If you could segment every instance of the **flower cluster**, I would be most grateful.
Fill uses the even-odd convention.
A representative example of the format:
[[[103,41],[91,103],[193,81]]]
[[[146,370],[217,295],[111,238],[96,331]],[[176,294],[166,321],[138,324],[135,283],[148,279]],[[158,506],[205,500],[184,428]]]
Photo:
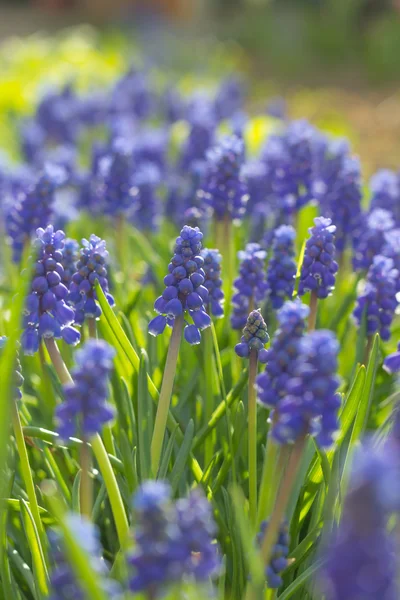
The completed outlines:
[[[122,596],[119,584],[108,577],[107,567],[102,557],[102,551],[99,539],[99,533],[96,527],[89,521],[75,514],[71,513],[66,516],[67,524],[82,549],[86,554],[90,562],[91,567],[100,579],[103,592],[107,595],[108,600],[121,600]],[[50,576],[50,582],[51,594],[49,600],[85,600],[86,596],[78,579],[72,569],[65,554],[62,535],[57,530],[51,530],[48,535],[52,551],[53,569]]]
[[[400,372],[400,342],[399,342],[397,351],[389,355],[385,358],[384,364],[384,368],[390,373],[395,373]]]
[[[222,139],[220,143],[207,153],[207,168],[203,185],[199,193],[205,204],[211,208],[216,219],[221,220],[227,217],[233,220],[241,220],[245,212],[248,199],[248,190],[247,185],[241,173],[244,157],[244,143],[242,139],[236,136],[231,136]]]
[[[15,361],[15,367],[13,373],[13,378],[14,396],[15,400],[20,400],[22,396],[21,389],[24,382],[24,378],[22,374],[22,370],[21,365],[18,354],[17,355]],[[0,357],[5,347],[7,340],[6,336],[0,336]]]
[[[112,420],[114,413],[112,406],[107,404],[109,379],[113,366],[115,351],[110,345],[101,340],[90,339],[75,354],[76,365],[72,371],[73,382],[64,385],[64,402],[56,408],[56,416],[58,423],[58,428],[61,438],[65,440],[76,435],[89,438],[100,432],[104,424]]]
[[[30,177],[21,182],[12,207],[6,216],[6,223],[7,233],[11,240],[13,252],[13,258],[15,262],[19,262],[25,244],[29,243],[37,228],[46,226],[50,222],[54,200],[54,195],[57,188],[64,180],[65,175],[64,170],[53,165],[47,165],[45,169],[33,183]]]
[[[374,600],[378,598],[393,600],[399,597],[396,575],[397,568],[395,542],[393,537],[387,531],[387,522],[391,512],[399,508],[399,463],[396,448],[389,447],[375,448],[371,445],[358,451],[354,461],[351,476],[349,477],[350,489],[344,505],[344,509],[338,530],[325,550],[325,563],[322,571],[321,588],[327,600],[351,600],[358,598],[365,600]]]
[[[135,209],[131,220],[138,229],[146,231],[153,231],[157,230],[161,210],[160,203],[160,199],[157,194],[157,187],[160,182],[160,172],[157,166],[153,163],[148,162],[140,165],[132,178],[132,182],[136,191],[135,198]]]
[[[366,322],[366,331],[368,337],[378,332],[382,339],[386,341],[390,338],[390,327],[397,305],[396,294],[398,274],[397,270],[393,266],[393,260],[380,255],[374,257],[372,264],[368,271],[366,283],[363,292],[358,296],[356,308],[353,313],[357,323],[361,324],[365,312]]]
[[[233,329],[242,329],[245,325],[252,304],[260,304],[265,299],[267,288],[267,284],[265,278],[265,263],[266,253],[259,244],[253,243],[246,245],[245,250],[238,253],[238,257],[241,262],[239,272],[239,277],[235,279],[234,284],[237,291],[232,297],[233,311],[231,317],[231,325]]]
[[[71,238],[66,238],[64,242],[64,246],[62,252],[62,258],[61,262],[64,270],[62,281],[66,286],[68,289],[73,275],[76,271],[76,265],[78,260],[79,250],[79,245],[77,241]]]
[[[108,252],[106,249],[106,242],[92,233],[89,240],[83,239],[78,261],[76,265],[76,272],[72,275],[69,291],[68,300],[75,308],[75,323],[82,325],[86,317],[96,319],[101,316],[101,308],[96,302],[96,297],[95,285],[97,281],[105,294],[110,306],[114,306],[114,298],[109,292],[108,286],[107,269]]]
[[[22,344],[25,354],[31,355],[38,351],[41,338],[61,338],[69,344],[74,345],[78,343],[80,338],[79,332],[71,326],[75,320],[75,311],[66,302],[68,295],[68,289],[62,282],[64,278],[64,269],[62,265],[65,234],[61,230],[55,231],[52,225],[48,225],[46,229],[38,228],[35,243],[37,258],[33,270],[34,275],[29,293],[26,300],[24,315],[24,332],[22,336]]]
[[[104,213],[114,217],[120,215],[129,216],[131,212],[135,200],[135,196],[132,183],[132,169],[133,161],[131,144],[122,138],[117,138],[113,142],[108,152],[101,160],[99,164],[99,170],[100,180],[98,190],[101,202],[104,206]]]
[[[335,283],[335,275],[338,269],[338,266],[335,260],[335,235],[336,227],[329,218],[318,217],[314,219],[315,226],[309,229],[310,237],[307,241],[302,265],[300,275],[300,279],[298,293],[301,296],[310,291],[315,293],[318,298],[326,298],[333,290]]]
[[[341,402],[340,397],[336,392],[338,385],[338,379],[336,375],[337,363],[337,357],[339,345],[333,333],[327,330],[317,330],[302,337],[299,342],[298,353],[292,376],[287,380],[285,387],[285,394],[276,405],[273,417],[272,434],[275,440],[281,444],[293,443],[307,433],[317,437],[318,443],[323,447],[331,446],[338,427],[337,413]]]
[[[398,174],[388,169],[381,169],[371,177],[369,185],[371,192],[371,210],[378,208],[390,211],[395,219],[397,225],[400,225],[400,180]]]
[[[367,270],[370,266],[374,257],[379,254],[382,254],[383,248],[386,242],[385,235],[393,229],[395,224],[391,213],[384,209],[376,208],[366,218],[363,230],[359,237],[354,250],[353,263],[355,270]]]
[[[204,260],[204,264],[203,267],[205,275],[204,286],[208,291],[208,296],[207,309],[208,313],[216,317],[222,317],[223,315],[224,294],[221,288],[222,287],[221,270],[221,263],[222,257],[218,250],[207,249],[203,249],[201,255]]]
[[[271,346],[267,351],[266,367],[264,372],[257,376],[256,384],[258,393],[258,399],[261,404],[274,408],[285,395],[287,382],[294,375],[294,367],[299,354],[299,342],[305,331],[305,320],[309,313],[309,308],[298,300],[285,303],[282,308],[278,311],[277,316],[279,327],[275,333]]]
[[[394,268],[398,271],[397,284],[397,290],[400,291],[400,228],[395,228],[385,233],[385,241],[384,245],[382,249],[382,254],[387,257],[393,259],[394,264]]]
[[[282,225],[275,231],[272,249],[273,254],[268,265],[267,278],[268,296],[274,309],[280,308],[286,299],[291,299],[294,290],[296,271],[294,241],[296,233],[293,227]]]
[[[179,500],[174,505],[171,500],[171,490],[168,484],[160,481],[146,481],[137,491],[134,498],[134,505],[137,521],[135,529],[135,551],[128,560],[134,571],[130,581],[130,588],[132,592],[151,591],[156,598],[166,585],[181,581],[184,576],[194,577],[199,582],[206,581],[218,571],[219,564],[217,552],[219,548],[211,542],[216,532],[210,506],[206,499],[197,491],[193,491],[188,498]]]
[[[268,588],[279,588],[283,583],[281,575],[282,571],[287,568],[289,563],[288,559],[290,539],[288,526],[286,522],[283,522],[280,527],[279,531],[278,538],[273,548],[269,564],[266,569],[267,584]],[[268,528],[268,521],[263,521],[260,527],[260,531],[257,536],[257,541],[260,546]]]
[[[268,355],[267,351],[264,347],[269,340],[269,336],[267,331],[267,327],[263,318],[259,310],[253,310],[249,315],[245,326],[243,330],[243,334],[241,338],[241,342],[235,346],[235,351],[238,356],[242,358],[248,358],[253,350],[256,351],[259,362],[265,363]]]
[[[204,236],[197,227],[193,228],[187,225],[182,228],[180,235],[176,240],[174,254],[168,267],[169,272],[164,279],[166,287],[162,295],[155,302],[154,309],[160,314],[149,323],[149,333],[155,336],[162,334],[167,324],[172,327],[176,317],[180,317],[187,311],[193,320],[194,324],[185,326],[184,333],[185,340],[191,344],[200,344],[200,330],[210,326],[211,320],[205,309],[208,299],[208,290],[203,284],[205,280],[205,273],[203,269],[204,259],[200,254],[202,247],[201,241]]]
[[[207,152],[214,142],[214,138],[216,122],[211,110],[205,104],[201,103],[197,110],[192,111],[188,116],[188,120],[190,128],[188,136],[182,147],[178,163],[179,170],[183,173],[191,168],[196,163],[205,162]]]

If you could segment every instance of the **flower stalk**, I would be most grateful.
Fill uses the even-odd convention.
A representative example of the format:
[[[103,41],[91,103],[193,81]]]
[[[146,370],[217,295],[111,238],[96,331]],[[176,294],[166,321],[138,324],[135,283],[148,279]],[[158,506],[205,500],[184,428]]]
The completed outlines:
[[[258,353],[256,349],[252,349],[250,353],[249,362],[248,400],[248,460],[249,482],[249,497],[250,519],[253,526],[256,526],[257,516],[257,408],[255,382],[257,373]]]

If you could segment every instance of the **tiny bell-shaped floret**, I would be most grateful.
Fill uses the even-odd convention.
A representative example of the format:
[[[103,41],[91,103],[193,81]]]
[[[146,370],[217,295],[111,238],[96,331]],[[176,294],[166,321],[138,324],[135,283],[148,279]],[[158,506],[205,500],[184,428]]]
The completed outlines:
[[[249,314],[246,325],[243,330],[243,334],[241,338],[241,342],[235,346],[235,351],[238,356],[242,358],[248,358],[253,350],[256,351],[258,359],[261,363],[265,363],[267,358],[267,352],[264,346],[269,341],[269,337],[266,324],[259,310],[254,310]]]

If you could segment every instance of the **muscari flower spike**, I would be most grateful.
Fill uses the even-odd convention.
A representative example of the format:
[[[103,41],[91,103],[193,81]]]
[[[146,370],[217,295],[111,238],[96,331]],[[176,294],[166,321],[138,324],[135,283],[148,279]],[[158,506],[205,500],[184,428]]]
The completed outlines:
[[[371,177],[369,186],[371,191],[371,210],[377,208],[384,209],[391,212],[398,227],[400,224],[400,180],[398,174],[388,169],[381,169]]]
[[[89,339],[82,348],[77,351],[75,357],[76,365],[72,371],[73,383],[64,384],[64,402],[56,407],[56,417],[58,424],[58,430],[61,438],[65,440],[76,435],[89,438],[100,432],[103,426],[113,419],[114,413],[112,406],[107,403],[109,380],[113,367],[113,359],[116,351],[107,343],[101,340]]]
[[[82,549],[87,554],[92,568],[101,582],[101,587],[109,600],[122,600],[122,590],[117,582],[108,577],[108,569],[102,557],[102,550],[100,543],[98,530],[91,522],[76,514],[71,513],[66,516],[67,524]],[[50,574],[50,600],[85,600],[86,596],[80,583],[72,569],[65,553],[62,534],[55,530],[51,530],[48,536],[52,551],[53,568]]]
[[[68,289],[73,275],[76,271],[76,265],[78,260],[79,250],[79,245],[77,241],[71,238],[66,238],[64,242],[64,247],[62,251],[62,261],[61,261],[64,271],[62,281]]]
[[[85,318],[92,318],[96,319],[100,317],[102,313],[100,306],[96,302],[97,297],[95,289],[95,283],[98,282],[104,293],[110,306],[114,305],[114,298],[109,292],[108,285],[107,270],[108,252],[106,249],[106,242],[92,233],[89,240],[83,239],[78,261],[76,265],[76,271],[73,275],[70,283],[68,300],[75,308],[75,323],[80,325],[84,323]]]
[[[130,215],[135,201],[135,195],[132,182],[132,172],[133,166],[132,147],[127,141],[121,138],[117,138],[113,142],[109,150],[105,156],[100,159],[99,167],[100,183],[97,189],[100,197],[99,199],[104,208],[105,213],[114,217]]]
[[[292,226],[282,225],[275,231],[272,249],[272,256],[268,266],[267,274],[268,296],[274,309],[280,308],[286,299],[291,299],[294,289],[296,272],[297,268],[294,258],[295,254],[294,243],[296,232]]]
[[[24,382],[24,378],[22,374],[22,369],[18,354],[17,352],[15,361],[15,365],[13,373],[13,377],[14,399],[19,401],[22,397],[21,388]],[[8,339],[4,336],[0,336],[0,357],[5,347]]]
[[[148,328],[150,334],[156,336],[163,332],[167,324],[172,327],[175,319],[187,311],[195,324],[186,324],[184,331],[185,340],[193,345],[201,342],[200,330],[207,328],[211,324],[211,320],[204,307],[208,301],[208,289],[204,286],[205,274],[203,269],[204,259],[200,254],[202,247],[201,241],[204,236],[199,229],[185,225],[182,229],[180,235],[176,240],[174,254],[168,267],[169,274],[163,279],[166,287],[162,295],[155,301],[154,308],[159,315],[150,322]]]
[[[185,577],[192,577],[199,582],[204,582],[217,572],[219,565],[217,546],[211,542],[216,532],[210,505],[204,496],[198,491],[192,492],[188,498],[178,500],[174,505],[171,499],[171,489],[168,483],[160,481],[145,481],[134,495],[133,504],[137,520],[135,531],[135,550],[128,560],[133,569],[133,574],[128,583],[132,592],[151,591],[154,597],[161,595],[167,585],[181,581]]]
[[[248,358],[253,350],[257,351],[258,362],[265,363],[268,355],[267,351],[264,347],[269,340],[269,336],[267,331],[267,327],[261,314],[260,310],[253,310],[249,315],[245,326],[243,330],[243,334],[241,338],[241,342],[235,346],[235,351],[238,356],[242,358]]]
[[[385,242],[382,249],[382,254],[387,257],[393,259],[394,264],[394,268],[398,271],[397,284],[397,290],[400,291],[400,228],[396,228],[389,231],[384,234]]]
[[[382,253],[386,242],[385,234],[393,230],[395,224],[392,213],[385,209],[375,208],[365,219],[365,226],[362,231],[354,248],[353,265],[355,270],[367,270],[370,266],[375,256]]]
[[[246,182],[241,172],[244,161],[244,143],[242,139],[233,135],[223,138],[220,143],[210,150],[207,154],[207,168],[203,183],[198,195],[213,212],[214,217],[218,220],[228,218],[239,222],[244,216],[248,199],[248,190]]]
[[[271,346],[267,351],[266,370],[257,376],[256,383],[259,401],[262,405],[274,408],[285,395],[287,382],[294,374],[294,369],[299,353],[299,342],[305,331],[306,326],[305,321],[309,313],[309,307],[301,303],[299,299],[286,302],[277,314],[279,327],[275,333]]]
[[[266,252],[258,243],[251,243],[246,245],[245,250],[238,252],[238,256],[241,262],[239,270],[239,277],[235,279],[234,284],[236,291],[232,298],[233,310],[231,317],[231,325],[233,329],[240,329],[245,326],[250,309],[251,303],[260,305],[266,297],[267,285],[265,278],[265,264]]]
[[[291,444],[307,434],[316,436],[318,443],[323,447],[329,447],[333,442],[334,436],[339,427],[337,414],[341,403],[340,396],[336,393],[339,381],[336,375],[339,344],[334,334],[327,330],[316,330],[302,337],[299,342],[297,359],[291,375],[285,385],[285,393],[276,404],[273,415],[272,436],[279,444]]]
[[[267,586],[268,588],[277,589],[282,585],[283,581],[281,575],[282,571],[287,568],[289,563],[288,559],[290,539],[289,534],[288,524],[284,521],[280,526],[278,538],[273,548],[270,561],[266,569]],[[268,527],[268,521],[263,521],[260,527],[260,531],[257,536],[258,545],[261,545]]]
[[[40,341],[44,338],[61,338],[70,345],[75,345],[79,342],[80,336],[79,332],[71,326],[75,320],[75,311],[71,306],[67,305],[68,289],[62,282],[64,277],[64,269],[62,264],[65,234],[62,230],[54,231],[53,225],[48,225],[45,229],[37,228],[37,238],[34,243],[37,253],[37,258],[33,270],[33,278],[30,290],[26,300],[24,315],[24,331],[21,341],[25,354],[31,355],[38,351]]]
[[[307,241],[302,265],[300,275],[300,279],[298,291],[299,297],[310,291],[316,293],[317,297],[321,299],[325,298],[332,293],[335,283],[335,275],[338,269],[338,265],[335,259],[335,236],[336,226],[332,224],[331,218],[317,217],[314,220],[315,226],[309,229],[310,237]]]
[[[157,166],[153,163],[148,162],[140,165],[132,178],[132,182],[135,192],[135,205],[134,212],[132,216],[132,222],[138,229],[146,231],[157,231],[161,214],[161,202],[157,190],[161,180],[161,175]]]
[[[393,260],[380,255],[374,257],[372,264],[368,271],[366,283],[363,291],[358,297],[356,307],[353,314],[358,325],[360,325],[365,311],[367,336],[370,336],[378,332],[383,340],[386,341],[390,339],[390,326],[398,303],[396,297],[396,293],[398,276],[398,272],[394,267]]]
[[[386,357],[384,361],[384,368],[390,373],[396,373],[400,372],[400,341],[398,345],[397,351],[394,352]]]
[[[207,249],[203,249],[201,255],[204,260],[204,264],[203,267],[205,275],[204,287],[206,287],[208,291],[208,301],[206,305],[207,312],[218,318],[223,316],[224,312],[223,306],[224,304],[224,294],[222,290],[221,267],[221,263],[222,257],[218,250]]]
[[[389,445],[374,448],[371,444],[357,451],[349,480],[349,492],[345,501],[342,517],[338,529],[323,552],[324,563],[320,579],[321,590],[327,600],[352,600],[359,598],[365,600],[375,600],[379,598],[387,600],[397,600],[399,593],[396,577],[397,567],[395,538],[387,530],[388,517],[393,509],[398,511],[399,495],[399,486],[393,483],[399,481],[399,463],[396,448]]]

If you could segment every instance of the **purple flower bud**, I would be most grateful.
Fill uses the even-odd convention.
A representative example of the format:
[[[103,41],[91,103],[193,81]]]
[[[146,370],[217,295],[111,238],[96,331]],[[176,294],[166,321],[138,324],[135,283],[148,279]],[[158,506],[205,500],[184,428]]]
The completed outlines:
[[[192,345],[195,345],[200,344],[201,340],[201,336],[199,330],[196,326],[197,325],[186,325],[184,329],[184,337],[187,342]]]

